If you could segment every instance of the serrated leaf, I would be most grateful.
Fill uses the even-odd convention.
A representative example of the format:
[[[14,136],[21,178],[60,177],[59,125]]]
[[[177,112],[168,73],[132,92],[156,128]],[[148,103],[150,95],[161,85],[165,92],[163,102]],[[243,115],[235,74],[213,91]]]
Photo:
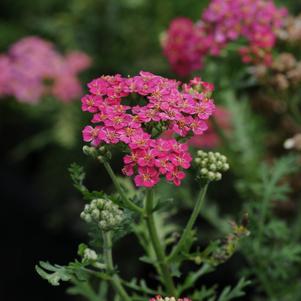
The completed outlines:
[[[54,286],[58,286],[60,283],[60,281],[67,281],[71,279],[71,278],[70,274],[66,271],[65,267],[63,267],[56,265],[54,266],[47,262],[39,262],[40,266],[36,264],[35,268],[37,272],[43,279],[47,280],[50,284]],[[47,270],[54,273],[48,273],[44,270]]]
[[[217,301],[228,301],[233,299],[238,298],[245,295],[244,289],[252,283],[244,278],[242,278],[237,284],[234,288],[232,288],[229,286],[224,288]]]

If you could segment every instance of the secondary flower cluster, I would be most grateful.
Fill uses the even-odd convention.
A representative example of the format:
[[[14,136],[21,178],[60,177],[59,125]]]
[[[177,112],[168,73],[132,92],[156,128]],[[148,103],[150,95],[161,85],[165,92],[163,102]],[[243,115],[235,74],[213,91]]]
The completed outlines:
[[[154,297],[156,298],[152,298],[148,301],[191,301],[191,299],[187,298],[181,298],[177,299],[174,297],[166,297],[164,298],[158,295],[159,296]]]
[[[52,44],[38,37],[30,36],[22,39],[11,46],[7,54],[0,55],[0,66],[1,70],[0,79],[0,96],[8,95],[13,96],[20,101],[34,103],[38,102],[43,95],[51,95],[65,102],[79,97],[82,91],[80,83],[76,75],[90,66],[90,59],[85,53],[74,51],[64,56],[55,50]]]
[[[276,33],[282,25],[282,19],[288,12],[284,9],[278,9],[271,0],[212,0],[202,16],[200,21],[194,24],[192,21],[186,18],[177,18],[171,23],[163,42],[164,52],[173,68],[176,73],[183,76],[187,75],[191,72],[200,68],[203,60],[207,55],[219,55],[220,51],[226,47],[228,43],[236,40],[239,38],[243,38],[247,40],[247,46],[239,49],[245,63],[262,61],[269,65],[271,58],[271,50],[276,41]]]
[[[139,75],[131,78],[124,78],[120,75],[110,76],[102,76],[88,84],[90,93],[82,98],[82,110],[93,114],[92,122],[96,126],[86,126],[83,131],[83,141],[90,142],[94,146],[98,146],[102,143],[109,144],[123,143],[128,146],[130,153],[124,157],[124,164],[123,173],[128,176],[135,175],[134,181],[137,186],[151,187],[158,183],[161,175],[165,176],[167,180],[179,186],[181,181],[185,176],[183,169],[189,169],[192,158],[189,153],[187,144],[178,142],[176,138],[189,138],[194,135],[201,135],[207,128],[206,120],[213,114],[215,106],[210,98],[213,90],[213,86],[196,78],[186,84],[141,71]],[[174,136],[166,140],[160,137],[163,131],[169,129]]]
[[[120,224],[123,218],[123,213],[116,204],[114,204],[111,200],[103,199],[95,199],[89,204],[85,205],[84,211],[80,215],[81,218],[88,223],[92,222],[97,223],[98,227],[103,231],[108,231],[113,229]]]

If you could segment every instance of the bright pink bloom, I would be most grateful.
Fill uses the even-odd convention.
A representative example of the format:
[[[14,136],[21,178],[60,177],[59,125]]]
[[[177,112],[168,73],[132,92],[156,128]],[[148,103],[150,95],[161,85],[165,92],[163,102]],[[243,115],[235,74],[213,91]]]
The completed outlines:
[[[140,186],[151,187],[158,183],[159,179],[159,175],[158,171],[155,170],[157,169],[146,167],[140,167],[138,170],[138,174],[134,179],[135,183],[138,187]]]
[[[203,119],[208,119],[214,110],[214,104],[210,99],[213,87],[199,79],[195,79],[187,84],[183,85],[179,82],[161,77],[148,72],[141,71],[139,75],[129,78],[124,78],[119,75],[111,76],[103,76],[87,84],[91,93],[82,97],[82,110],[93,114],[91,122],[98,125],[96,127],[86,126],[83,132],[84,141],[89,142],[96,146],[102,143],[113,144],[122,143],[126,145],[129,154],[125,155],[123,159],[124,163],[123,173],[128,176],[134,176],[135,185],[140,186],[151,187],[158,183],[161,175],[176,185],[180,185],[181,180],[186,176],[183,170],[190,167],[191,157],[189,153],[187,144],[178,142],[175,138],[180,136],[185,137],[203,133],[208,126]],[[121,101],[131,93],[136,93],[136,100],[139,96],[143,101],[133,106],[124,105]],[[162,132],[163,128],[169,128],[171,134],[168,139],[156,138]]]
[[[83,130],[83,140],[86,142],[91,142],[93,146],[94,145],[98,145],[100,142],[99,133],[100,135],[100,128],[101,127],[97,126],[94,128],[91,126],[86,126]]]
[[[173,182],[174,184],[174,185],[178,186],[182,183],[181,182],[185,177],[185,173],[177,168],[175,167],[174,167],[171,172],[167,172],[166,177],[167,180]]]
[[[133,176],[134,172],[134,170],[135,164],[128,164],[124,166],[122,170],[123,174],[125,174],[127,176]]]
[[[93,96],[89,94],[81,98],[82,104],[82,111],[87,111],[91,113],[95,113],[98,112],[98,106],[102,104],[102,98],[98,96]]]
[[[190,163],[192,160],[191,154],[184,152],[179,154],[174,154],[170,156],[170,160],[173,164],[173,165],[177,167],[181,167],[185,169],[188,169],[190,167]]]

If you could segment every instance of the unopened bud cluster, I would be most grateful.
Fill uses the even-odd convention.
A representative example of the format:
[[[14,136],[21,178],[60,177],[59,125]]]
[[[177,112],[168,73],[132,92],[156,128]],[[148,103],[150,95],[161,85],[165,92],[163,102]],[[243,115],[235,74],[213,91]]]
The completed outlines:
[[[164,298],[160,296],[156,296],[155,298],[152,298],[148,301],[191,301],[191,299],[187,298],[181,298],[177,299],[174,297],[166,297]]]
[[[83,153],[88,156],[90,156],[94,158],[96,158],[101,162],[103,162],[105,160],[110,160],[111,158],[111,153],[106,146],[103,145],[103,146],[97,148],[92,146],[88,146],[86,144],[83,148]]]
[[[91,203],[86,205],[83,211],[80,216],[84,220],[88,223],[96,223],[102,231],[109,231],[115,228],[120,224],[123,218],[123,213],[116,204],[114,204],[111,200],[103,199],[94,199]]]
[[[227,162],[227,158],[223,155],[217,152],[205,152],[201,150],[200,149],[197,153],[197,157],[195,158],[195,162],[199,169],[199,174],[201,178],[211,181],[217,181],[221,179],[222,177],[222,172],[226,172],[229,168],[229,164]]]

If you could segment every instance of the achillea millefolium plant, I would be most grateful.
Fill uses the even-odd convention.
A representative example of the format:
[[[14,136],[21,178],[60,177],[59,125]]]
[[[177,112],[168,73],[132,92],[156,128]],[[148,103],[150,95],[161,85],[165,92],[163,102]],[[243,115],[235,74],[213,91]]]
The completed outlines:
[[[193,157],[190,152],[186,141],[194,135],[201,135],[207,128],[207,121],[213,113],[215,108],[212,96],[213,86],[196,78],[185,84],[146,72],[141,72],[135,77],[110,76],[102,76],[88,84],[90,93],[82,98],[82,110],[92,113],[91,125],[87,125],[83,130],[83,140],[90,143],[83,148],[84,153],[94,159],[96,163],[103,164],[115,186],[116,192],[110,195],[100,191],[90,191],[84,184],[85,175],[82,167],[74,164],[69,168],[76,188],[81,192],[86,203],[80,216],[88,225],[92,239],[90,245],[80,244],[78,253],[80,258],[65,266],[53,265],[47,262],[41,262],[36,268],[38,273],[53,285],[59,285],[61,281],[68,281],[73,285],[69,292],[85,296],[89,300],[108,300],[114,296],[115,300],[170,300],[186,301],[191,300],[230,300],[244,295],[244,288],[251,283],[243,278],[233,287],[228,287],[218,291],[216,286],[208,287],[195,285],[199,279],[230,258],[238,247],[241,239],[249,235],[246,223],[238,224],[232,222],[232,227],[222,240],[213,241],[206,247],[198,246],[197,237],[199,230],[195,225],[204,203],[208,186],[222,179],[222,174],[230,168],[225,156],[217,152],[198,151]],[[166,181],[170,185],[181,186],[186,172],[192,165],[196,167],[195,184],[199,191],[190,215],[178,238],[174,237],[174,224],[168,224],[168,212],[165,199],[160,199],[157,188],[159,182]],[[114,262],[112,250],[117,240],[121,238],[126,240],[129,233],[134,233],[144,252],[140,260],[152,266],[157,274],[149,279],[139,279],[125,280]],[[133,178],[136,189],[129,189],[111,168],[112,152],[115,147],[125,153],[123,158],[124,166],[122,171],[125,176]],[[188,262],[195,266],[188,272],[183,273],[183,266]],[[166,130],[172,131],[172,136],[160,138]],[[107,283],[112,289],[108,290]]]

